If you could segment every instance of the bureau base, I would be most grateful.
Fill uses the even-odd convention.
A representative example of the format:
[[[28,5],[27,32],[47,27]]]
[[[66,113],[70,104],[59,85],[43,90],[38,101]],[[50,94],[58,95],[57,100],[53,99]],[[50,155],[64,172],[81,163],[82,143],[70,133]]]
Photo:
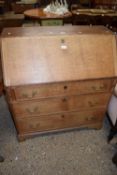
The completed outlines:
[[[45,135],[52,133],[50,134],[60,133],[58,132],[74,131],[80,129],[96,129],[97,130],[102,128],[103,122],[97,122],[99,123],[90,124],[86,126],[82,125],[84,126],[80,126],[73,128],[67,128],[54,130],[48,131],[44,131],[32,133],[23,134],[19,134],[17,135],[19,143],[20,142],[22,142],[26,140],[27,139],[41,135],[47,134]]]

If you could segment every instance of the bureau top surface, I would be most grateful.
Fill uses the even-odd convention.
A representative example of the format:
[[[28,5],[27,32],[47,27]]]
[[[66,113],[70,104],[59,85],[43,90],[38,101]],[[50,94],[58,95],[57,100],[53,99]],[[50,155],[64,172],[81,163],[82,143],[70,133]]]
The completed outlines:
[[[21,27],[5,28],[2,33],[2,37],[25,37],[45,35],[54,35],[75,34],[104,34],[109,35],[107,34],[112,34],[112,32],[105,27],[103,26],[77,26],[79,27],[75,26],[61,26],[53,27],[55,26],[51,27],[47,26],[45,27]]]
[[[113,77],[117,76],[117,59],[116,38],[114,34],[105,28],[100,26],[96,27],[79,27],[63,26],[61,27],[39,27],[17,28],[11,28],[5,29],[2,35],[2,61],[4,82],[5,86],[13,86],[31,84],[35,84],[56,82],[69,81],[82,80],[104,78]]]

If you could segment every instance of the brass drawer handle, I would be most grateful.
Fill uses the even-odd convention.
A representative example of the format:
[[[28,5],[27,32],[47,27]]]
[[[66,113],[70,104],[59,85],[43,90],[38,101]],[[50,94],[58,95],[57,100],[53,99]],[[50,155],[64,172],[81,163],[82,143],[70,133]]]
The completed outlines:
[[[106,88],[106,84],[105,86],[104,84],[100,86],[100,89],[103,90]]]
[[[93,107],[98,105],[100,103],[96,102],[89,101],[88,103],[90,107]]]
[[[34,129],[35,129],[35,127],[32,123],[31,125],[30,123],[29,128]]]
[[[90,121],[95,120],[95,117],[93,116],[89,116],[91,117],[86,117],[86,121]]]
[[[25,98],[34,98],[37,94],[39,92],[35,91],[32,91],[31,95],[26,93],[22,93],[22,97]]]
[[[86,117],[86,121],[90,121],[91,119],[88,117]]]
[[[26,112],[30,113],[28,114],[39,113],[39,109],[40,108],[36,107],[32,109],[26,108]]]
[[[37,95],[37,91],[33,91],[32,93],[32,97],[35,97]]]
[[[36,129],[40,127],[40,123],[36,123],[38,124],[31,124],[30,123],[29,128],[33,129]]]
[[[29,94],[23,93],[22,96],[24,98],[29,98],[28,95]]]
[[[104,85],[96,86],[92,86],[92,89],[95,91],[104,90],[106,87],[106,85],[102,84]]]

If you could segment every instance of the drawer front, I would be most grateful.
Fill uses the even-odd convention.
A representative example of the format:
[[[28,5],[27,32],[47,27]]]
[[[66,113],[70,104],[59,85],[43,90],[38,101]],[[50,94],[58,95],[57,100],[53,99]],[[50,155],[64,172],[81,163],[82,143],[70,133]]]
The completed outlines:
[[[16,117],[15,120],[18,132],[21,134],[26,133],[32,132],[45,131],[61,129],[66,128],[72,128],[84,126],[87,126],[91,124],[95,124],[103,121],[103,119],[105,112],[105,108],[101,108],[93,111],[73,112],[57,114],[44,116],[36,117],[20,117],[22,118]]]
[[[99,80],[89,81],[71,82],[61,83],[49,84],[45,84],[32,86],[16,87],[14,88],[10,91],[8,91],[9,97],[13,100],[18,100],[16,101],[25,100],[33,99],[44,98],[62,96],[75,95],[92,93],[103,92],[107,92],[111,90],[115,83],[113,83],[114,81],[114,79],[107,79],[105,80]]]
[[[109,100],[110,96],[110,94],[108,93],[99,93],[101,94],[84,95],[78,96],[62,97],[64,98],[58,97],[60,98],[43,99],[39,101],[34,100],[30,101],[21,102],[15,103],[11,105],[13,110],[14,114],[21,116],[22,115],[43,115],[55,113],[66,111],[73,111],[86,110],[90,108],[94,108],[104,106],[106,106]]]

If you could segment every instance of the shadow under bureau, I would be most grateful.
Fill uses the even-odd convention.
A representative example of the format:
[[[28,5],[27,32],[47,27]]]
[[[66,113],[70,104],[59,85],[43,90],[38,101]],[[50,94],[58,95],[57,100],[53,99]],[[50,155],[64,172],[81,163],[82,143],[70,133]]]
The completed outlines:
[[[80,127],[99,128],[102,126],[105,112],[114,87],[117,79],[117,60],[116,37],[112,32],[103,27],[95,26],[92,27],[88,26],[62,26],[60,27],[47,27],[9,28],[4,30],[2,34],[2,60],[3,76],[7,99],[10,111],[11,111],[18,135],[20,141],[32,136],[40,133],[57,131],[76,128]]]

